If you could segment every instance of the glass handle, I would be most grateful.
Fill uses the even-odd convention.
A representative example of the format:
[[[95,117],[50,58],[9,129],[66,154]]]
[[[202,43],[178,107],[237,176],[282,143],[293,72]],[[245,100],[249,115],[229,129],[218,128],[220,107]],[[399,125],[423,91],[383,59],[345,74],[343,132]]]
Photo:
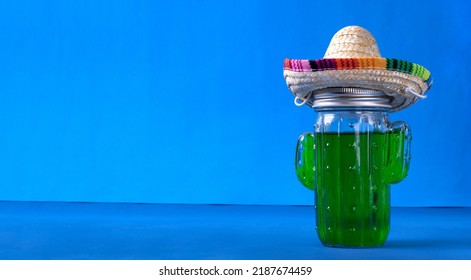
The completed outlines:
[[[407,177],[411,156],[411,144],[412,136],[411,131],[406,122],[398,121],[393,123],[388,132],[387,143],[388,150],[387,153],[385,172],[384,177],[387,183],[394,184],[398,183]]]
[[[314,160],[315,160],[314,155],[314,134],[306,132],[300,135],[298,139],[296,147],[295,166],[296,174],[299,181],[307,188],[313,191],[315,187]]]

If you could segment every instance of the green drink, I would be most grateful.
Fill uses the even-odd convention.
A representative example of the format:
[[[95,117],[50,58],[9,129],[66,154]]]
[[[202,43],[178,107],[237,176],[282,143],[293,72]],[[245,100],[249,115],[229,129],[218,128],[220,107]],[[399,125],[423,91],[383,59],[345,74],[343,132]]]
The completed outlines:
[[[410,158],[408,148],[410,131],[405,123],[397,123],[396,127],[380,131],[374,131],[373,127],[365,131],[353,132],[319,132],[303,134],[299,140],[297,149],[296,170],[299,179],[307,187],[314,190],[315,194],[316,220],[316,229],[321,242],[328,246],[355,247],[363,247],[380,246],[386,241],[390,226],[390,184],[397,183],[406,177]]]
[[[390,205],[390,182],[385,178],[390,178],[397,174],[403,174],[401,165],[388,165],[390,155],[398,146],[402,146],[403,138],[398,132],[390,134],[380,133],[341,134],[325,133],[315,133],[317,158],[316,171],[320,174],[325,174],[325,176],[317,176],[316,193],[317,221],[317,231],[322,241],[326,244],[341,244],[345,246],[376,246],[384,243],[389,233]]]

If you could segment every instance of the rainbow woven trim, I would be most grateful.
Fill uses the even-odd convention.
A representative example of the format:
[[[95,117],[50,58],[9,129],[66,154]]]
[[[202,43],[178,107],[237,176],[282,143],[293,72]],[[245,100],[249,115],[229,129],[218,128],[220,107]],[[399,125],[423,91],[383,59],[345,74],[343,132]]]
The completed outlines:
[[[425,68],[417,64],[398,59],[380,58],[375,58],[370,57],[366,58],[329,58],[314,60],[284,59],[284,70],[288,70],[298,72],[312,72],[328,70],[345,70],[360,69],[383,70],[397,71],[419,77],[428,85],[430,86],[432,81],[430,72]]]

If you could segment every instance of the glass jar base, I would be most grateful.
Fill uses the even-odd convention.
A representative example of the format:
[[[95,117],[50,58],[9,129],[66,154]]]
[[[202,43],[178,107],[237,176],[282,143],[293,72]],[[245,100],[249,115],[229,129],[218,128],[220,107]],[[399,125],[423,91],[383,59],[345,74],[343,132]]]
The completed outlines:
[[[317,231],[317,235],[322,244],[327,247],[344,248],[369,248],[382,247],[385,243],[389,234],[389,227],[385,227],[382,231],[365,230],[353,233],[345,230],[336,232],[328,232],[332,234],[324,235],[323,236],[322,232]]]

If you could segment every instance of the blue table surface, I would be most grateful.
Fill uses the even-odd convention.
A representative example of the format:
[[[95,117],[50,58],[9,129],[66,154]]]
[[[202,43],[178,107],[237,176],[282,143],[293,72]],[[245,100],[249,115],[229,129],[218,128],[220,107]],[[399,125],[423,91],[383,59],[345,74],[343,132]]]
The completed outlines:
[[[304,206],[249,206],[227,205],[184,205],[97,203],[29,202],[0,202],[0,259],[86,259],[135,259],[139,260],[152,259],[158,260],[185,259],[269,259],[471,259],[471,208],[393,208],[391,216],[391,231],[388,240],[384,247],[363,249],[328,248],[321,245],[314,230],[315,222],[313,207]]]

